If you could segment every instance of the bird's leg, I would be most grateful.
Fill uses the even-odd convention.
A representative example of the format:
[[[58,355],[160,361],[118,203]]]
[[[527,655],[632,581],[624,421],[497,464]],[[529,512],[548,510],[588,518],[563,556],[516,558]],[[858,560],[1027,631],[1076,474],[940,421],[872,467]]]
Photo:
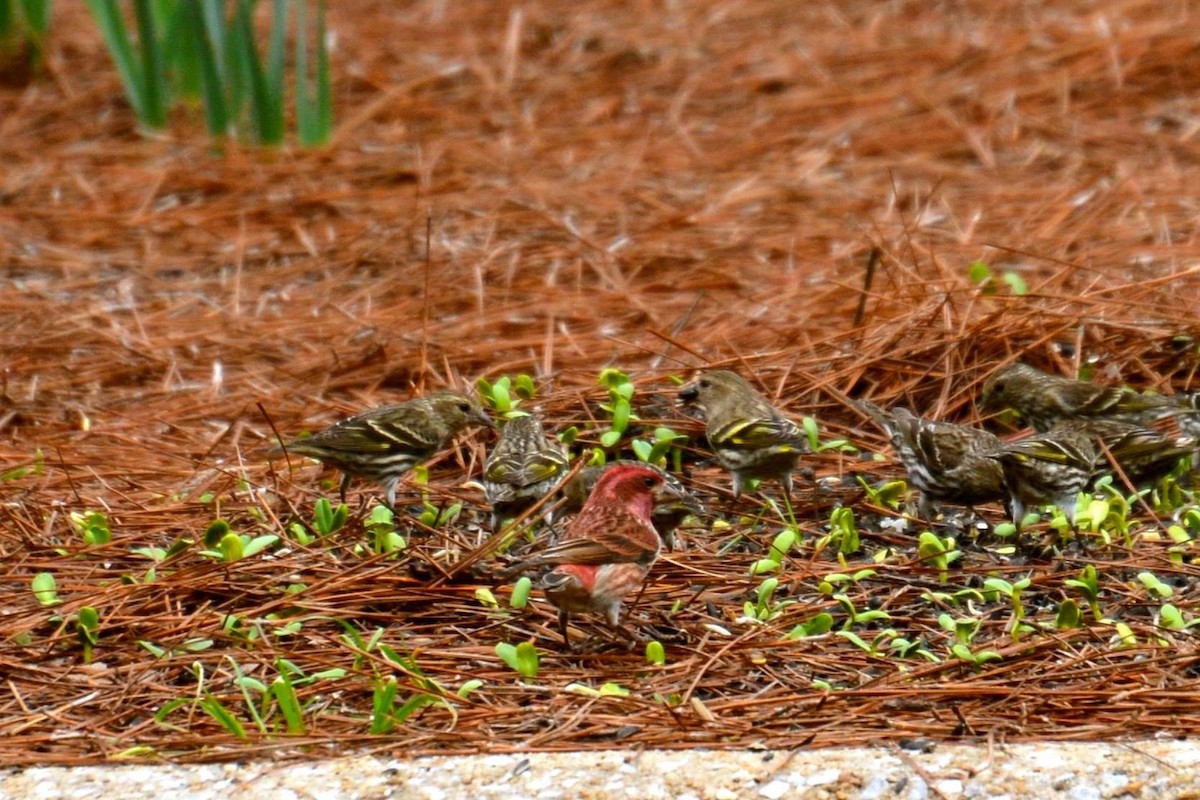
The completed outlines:
[[[340,500],[344,505],[346,503],[347,491],[351,481],[351,477],[348,473],[343,473],[339,486]]]
[[[570,649],[570,644],[567,629],[569,616],[568,612],[560,610],[558,614],[558,626],[563,638],[564,646]]]

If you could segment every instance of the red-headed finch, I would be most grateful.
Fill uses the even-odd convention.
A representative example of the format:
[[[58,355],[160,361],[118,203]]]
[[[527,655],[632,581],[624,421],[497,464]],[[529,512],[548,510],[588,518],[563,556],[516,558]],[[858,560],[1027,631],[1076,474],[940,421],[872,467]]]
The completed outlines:
[[[372,409],[341,421],[309,437],[292,441],[286,447],[287,452],[312,457],[343,472],[340,491],[343,502],[351,477],[360,477],[373,481],[385,489],[388,505],[394,507],[397,483],[405,473],[440,450],[455,433],[471,425],[493,425],[490,417],[470,397],[451,391],[439,391],[404,402]],[[267,455],[278,456],[285,448],[275,448]]]
[[[789,496],[792,489],[792,473],[801,455],[808,451],[806,438],[800,428],[766,400],[746,381],[734,372],[723,370],[711,370],[702,373],[679,390],[678,397],[685,402],[697,402],[704,407],[707,420],[706,431],[708,440],[722,466],[732,473],[734,497],[740,496],[747,479],[777,479]]]
[[[659,497],[654,506],[651,519],[663,542],[669,550],[673,549],[674,532],[688,515],[703,515],[704,508],[697,498],[685,488],[678,478],[655,466],[641,462],[626,460],[618,460],[602,466],[589,466],[584,468],[563,487],[564,500],[559,509],[560,513],[571,514],[582,508],[602,474],[619,466],[641,466],[656,470],[662,475],[667,488]]]
[[[1014,521],[1019,527],[1028,506],[1056,505],[1074,526],[1077,494],[1088,486],[1094,476],[1100,458],[1092,436],[1076,428],[1058,426],[1048,432],[1006,444],[987,455],[999,462],[1004,473],[1006,487],[1010,500],[1010,512]]]
[[[621,464],[603,472],[580,512],[571,522],[561,539],[536,556],[505,571],[509,574],[540,566],[553,566],[539,581],[547,598],[559,611],[558,621],[565,643],[569,644],[567,625],[570,613],[602,612],[611,626],[617,626],[623,600],[640,589],[661,548],[661,540],[651,521],[654,506],[659,496],[669,490],[661,472],[645,465]]]
[[[1130,422],[1145,423],[1180,410],[1182,402],[1176,397],[1139,394],[1131,390],[1104,386],[1050,374],[1022,363],[1014,363],[1003,367],[988,377],[982,389],[982,407],[991,410],[1013,408],[1037,432],[1047,432],[1060,421],[1096,417],[1118,417]]]
[[[1001,440],[989,432],[966,425],[928,420],[916,416],[906,408],[896,407],[889,412],[867,401],[856,401],[857,406],[876,421],[890,437],[891,443],[908,474],[909,482],[919,490],[918,512],[924,520],[934,520],[934,500],[972,507],[980,503],[1005,500],[1007,496],[1001,464],[985,454],[1002,448]]]
[[[486,460],[482,482],[492,511],[492,527],[496,530],[504,518],[516,515],[546,495],[569,469],[569,460],[559,442],[547,439],[539,418],[529,415],[510,417],[502,429],[499,441]]]

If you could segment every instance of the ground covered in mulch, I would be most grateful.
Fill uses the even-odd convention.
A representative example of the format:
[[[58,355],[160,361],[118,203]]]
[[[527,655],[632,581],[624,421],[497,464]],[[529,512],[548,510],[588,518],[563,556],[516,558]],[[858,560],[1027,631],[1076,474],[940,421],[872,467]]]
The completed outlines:
[[[945,576],[917,556],[916,523],[903,530],[861,487],[901,475],[882,436],[847,399],[906,404],[931,417],[978,422],[977,389],[991,369],[1016,357],[1068,375],[1086,366],[1100,381],[1168,393],[1199,389],[1200,215],[1195,195],[1200,158],[1200,17],[1185,5],[1150,3],[749,3],[333,3],[336,140],[322,151],[215,149],[185,112],[164,136],[139,134],[84,4],[59,4],[47,74],[0,90],[0,472],[0,761],[76,763],[142,755],[194,760],[367,748],[415,753],[644,747],[833,745],[914,737],[1008,740],[1195,734],[1200,727],[1196,638],[1158,623],[1167,601],[1187,620],[1200,611],[1194,543],[1167,537],[1171,516],[1135,507],[1132,533],[1032,557],[972,526],[937,528],[962,551]],[[551,430],[580,426],[579,453],[606,429],[600,369],[628,371],[646,430],[660,423],[689,436],[682,477],[709,508],[660,562],[626,625],[666,650],[660,667],[593,620],[579,619],[566,652],[544,602],[512,611],[475,477],[494,433],[469,434],[431,464],[428,487],[402,487],[404,553],[374,555],[364,521],[378,493],[356,483],[347,525],[307,545],[292,530],[322,496],[336,499],[336,475],[310,462],[267,461],[273,423],[288,436],[430,388],[529,373]],[[673,381],[708,363],[740,370],[796,418],[815,417],[824,440],[849,439],[860,453],[832,448],[806,458],[795,505],[803,543],[784,560],[765,621],[745,617],[764,576],[749,573],[784,524],[758,494],[736,501],[703,447],[703,423],[675,408]],[[230,564],[202,552],[204,531],[218,518],[249,537],[280,536],[278,545]],[[854,508],[862,548],[843,557],[817,546],[837,505]],[[1031,579],[1023,594],[1028,629],[1012,635],[1012,603],[995,593],[973,594],[989,578]],[[496,644],[533,641],[541,657],[537,677],[522,679],[496,655]],[[289,674],[305,710],[293,733],[267,686]],[[977,666],[956,656],[940,615],[962,620],[970,651],[1000,655]],[[71,515],[102,514],[112,542],[87,545]],[[1100,621],[1071,580],[1089,563],[1098,570]],[[414,521],[425,500],[463,513],[433,530]],[[786,635],[823,611],[835,619],[832,633],[789,640]],[[44,606],[30,586],[40,572],[54,575],[59,603]],[[83,607],[97,610],[96,645],[85,649],[78,624]],[[1066,598],[1085,609],[1079,628],[1054,624]],[[827,575],[875,571],[835,587],[843,602],[820,590]],[[1174,593],[1167,599],[1136,576],[1149,571]],[[397,679],[393,705],[375,708],[389,677]],[[993,278],[973,283],[968,265],[984,262]],[[848,607],[889,617],[855,622]],[[390,732],[368,734],[395,707]],[[627,696],[593,696],[607,682]],[[871,250],[881,257],[865,291]]]

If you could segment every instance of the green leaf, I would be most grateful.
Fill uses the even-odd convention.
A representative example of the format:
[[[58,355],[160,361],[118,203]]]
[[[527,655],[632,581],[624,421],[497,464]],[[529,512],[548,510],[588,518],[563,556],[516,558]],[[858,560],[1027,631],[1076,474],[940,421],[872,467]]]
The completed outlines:
[[[395,721],[392,716],[398,684],[394,677],[390,677],[385,681],[376,683],[373,693],[373,707],[372,722],[368,732],[373,735],[378,735],[390,732],[395,727]]]
[[[306,729],[300,705],[294,687],[285,675],[281,675],[272,682],[271,691],[285,720],[288,734],[304,734]]]
[[[231,529],[229,523],[222,519],[216,519],[206,528],[203,539],[205,546],[209,548],[216,548],[226,536],[230,533]]]
[[[1011,271],[1007,271],[1003,274],[1002,279],[1010,288],[1013,294],[1019,296],[1025,296],[1028,292],[1028,288],[1026,283],[1022,277],[1018,273]]]
[[[970,281],[977,284],[982,283],[990,278],[992,274],[991,268],[985,263],[980,261],[976,261],[968,265],[967,270],[967,276]]]
[[[509,604],[511,608],[519,610],[523,609],[527,606],[533,585],[532,581],[528,576],[524,576],[517,580],[514,585]]]
[[[219,545],[219,549],[222,559],[226,562],[233,562],[239,560],[244,556],[245,544],[242,539],[238,534],[230,532],[224,535],[220,540]]]
[[[328,498],[321,497],[316,503],[314,507],[313,521],[315,529],[322,535],[327,535],[333,531],[333,510]]]
[[[53,606],[61,602],[57,595],[57,589],[56,580],[53,574],[48,572],[44,572],[36,574],[31,582],[32,591],[40,604],[44,606]]]
[[[612,429],[602,434],[599,441],[604,448],[611,448],[619,442],[623,434],[620,430]]]
[[[1073,600],[1068,598],[1062,602],[1059,606],[1055,621],[1055,627],[1059,629],[1072,629],[1079,628],[1082,623],[1082,617],[1080,609],[1077,603]]]
[[[499,604],[494,594],[489,588],[480,586],[476,588],[474,593],[475,599],[489,609],[498,609]]]
[[[250,557],[278,543],[279,539],[278,535],[272,534],[255,537],[247,543],[243,543],[243,550],[239,557]],[[225,546],[225,538],[222,541],[222,549],[224,552]],[[235,558],[228,560],[238,560]],[[240,536],[238,541],[241,542]]]
[[[653,446],[647,441],[640,439],[635,439],[631,442],[631,446],[638,459],[644,462],[652,463],[653,459]]]
[[[650,664],[660,666],[665,665],[666,659],[665,650],[661,642],[657,640],[652,640],[646,643],[645,652],[646,661]]]
[[[539,666],[539,658],[534,646],[531,642],[525,641],[518,644],[516,648],[516,669],[518,673],[527,678],[532,678],[536,677]]]
[[[1165,598],[1173,596],[1173,588],[1169,585],[1162,582],[1152,573],[1147,571],[1143,571],[1137,575],[1138,580],[1149,590],[1161,597]]]
[[[778,571],[782,567],[780,562],[771,558],[763,558],[752,563],[749,569],[750,575],[757,575],[766,572]]]

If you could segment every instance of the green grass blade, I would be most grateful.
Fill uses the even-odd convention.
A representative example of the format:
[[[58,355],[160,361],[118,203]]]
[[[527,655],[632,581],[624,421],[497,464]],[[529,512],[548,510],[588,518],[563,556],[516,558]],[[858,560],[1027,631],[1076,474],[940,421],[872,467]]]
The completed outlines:
[[[318,2],[317,31],[312,43],[317,59],[316,76],[309,76],[309,33],[307,11],[308,0],[299,0],[296,7],[295,93],[296,117],[299,138],[302,145],[308,147],[324,144],[329,136],[329,99],[327,50],[324,45],[325,31],[324,2]]]
[[[221,78],[221,66],[217,52],[217,45],[212,38],[201,7],[197,2],[187,2],[180,8],[187,16],[187,29],[191,32],[190,40],[195,54],[199,83],[200,96],[203,104],[208,131],[213,137],[222,137],[228,133],[230,117]]]
[[[272,18],[266,65],[265,66],[267,88],[272,101],[272,114],[279,114],[281,133],[282,138],[282,119],[284,102],[285,70],[288,22],[290,14],[291,0],[274,0]],[[295,0],[302,4],[308,0]]]
[[[116,0],[87,0],[89,9],[97,23],[134,111],[139,120],[146,121],[147,114],[141,67],[134,55],[133,48]]]
[[[193,101],[199,98],[201,93],[200,57],[199,52],[201,37],[192,13],[196,4],[190,0],[172,4],[172,8],[165,8],[160,2],[156,18],[164,31],[163,42],[163,51],[168,78],[176,96]]]
[[[44,39],[49,30],[51,14],[51,0],[21,0],[20,4],[23,14],[25,24],[38,40]]]
[[[166,112],[167,92],[165,80],[165,67],[161,44],[158,38],[154,12],[150,0],[134,0],[134,10],[139,32],[139,46],[142,58],[142,85],[145,115],[141,121],[152,128],[164,128],[166,123]]]
[[[324,0],[318,0],[317,28],[314,43],[317,61],[317,69],[315,80],[317,123],[307,140],[302,140],[306,146],[319,146],[327,143],[331,137],[332,127],[332,94],[329,55],[326,39],[326,8]]]
[[[251,15],[253,0],[241,0],[231,29],[232,45],[235,51],[241,77],[248,94],[251,123],[257,140],[262,143],[274,145],[281,144],[283,137],[283,127],[282,114],[275,112],[263,65],[254,38],[254,29]]]

